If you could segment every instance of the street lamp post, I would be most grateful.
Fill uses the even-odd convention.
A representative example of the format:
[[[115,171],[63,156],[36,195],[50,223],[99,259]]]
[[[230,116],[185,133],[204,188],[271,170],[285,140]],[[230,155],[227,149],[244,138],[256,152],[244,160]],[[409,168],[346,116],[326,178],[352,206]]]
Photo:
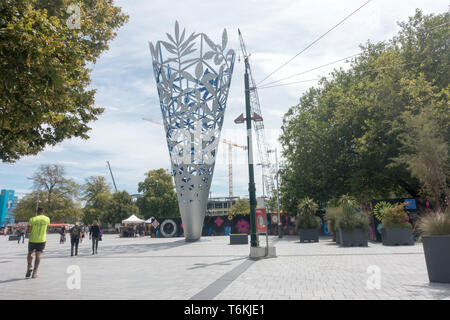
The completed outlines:
[[[250,233],[251,247],[255,248],[258,247],[258,243],[256,229],[256,192],[254,174],[253,148],[252,129],[251,121],[262,121],[262,117],[254,113],[252,116],[251,111],[250,96],[249,75],[248,71],[249,67],[248,60],[248,57],[245,58],[245,72],[244,76],[245,84],[245,97],[246,117],[242,113],[236,120],[235,118],[235,123],[240,124],[246,122],[247,134],[248,156],[249,180],[249,189],[250,211]]]
[[[279,238],[282,238],[282,227],[280,215],[280,211],[279,194],[279,172],[277,154],[277,148],[273,149],[275,150],[268,150],[268,153],[272,153],[273,152],[275,153],[276,165],[276,176],[277,190],[276,194],[277,200],[278,222],[278,232]]]
[[[247,139],[248,146],[249,172],[249,191],[250,209],[251,231],[251,246],[257,248],[258,244],[256,232],[256,191],[254,179],[253,147],[252,146],[253,141],[252,136],[250,102],[249,81],[249,77],[247,67],[248,61],[246,58],[245,84],[246,115]]]

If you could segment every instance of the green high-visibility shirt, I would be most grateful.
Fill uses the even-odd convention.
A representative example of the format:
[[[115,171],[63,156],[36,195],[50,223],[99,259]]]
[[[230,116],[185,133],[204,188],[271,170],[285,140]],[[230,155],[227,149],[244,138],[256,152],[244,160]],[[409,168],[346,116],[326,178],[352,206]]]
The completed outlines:
[[[41,243],[46,242],[46,234],[48,225],[50,224],[50,220],[47,216],[43,215],[40,215],[30,218],[28,225],[32,227],[31,233],[29,237],[29,242],[34,243]]]

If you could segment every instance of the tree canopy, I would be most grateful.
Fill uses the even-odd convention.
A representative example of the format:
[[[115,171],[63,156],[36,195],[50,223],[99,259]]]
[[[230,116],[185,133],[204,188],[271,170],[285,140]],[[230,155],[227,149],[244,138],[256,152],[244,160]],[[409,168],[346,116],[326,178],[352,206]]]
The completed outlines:
[[[83,185],[82,190],[84,196],[83,198],[86,202],[83,211],[83,222],[87,224],[91,224],[95,220],[99,220],[102,214],[103,214],[108,210],[108,206],[112,198],[112,195],[110,191],[110,187],[103,176],[91,176],[85,180],[85,184]]]
[[[426,108],[437,127],[433,134],[442,141],[450,141],[450,107],[448,103],[449,84],[448,79],[450,30],[444,25],[450,18],[449,12],[437,15],[424,15],[418,9],[408,22],[399,24],[401,29],[398,35],[389,41],[361,45],[362,54],[352,60],[349,70],[334,70],[330,79],[322,78],[319,87],[311,88],[301,96],[299,105],[290,108],[283,118],[283,133],[280,139],[288,166],[283,175],[280,188],[283,210],[293,213],[300,199],[309,196],[323,205],[331,199],[349,193],[360,201],[395,196],[419,196],[423,182],[419,177],[411,172],[411,168],[394,160],[404,154],[404,141],[401,137],[411,132],[404,114],[416,115]],[[448,156],[444,162],[448,163]]]
[[[94,64],[101,53],[108,49],[108,44],[116,35],[115,31],[127,21],[128,16],[122,13],[120,8],[113,5],[113,0],[0,0],[0,103],[0,159],[4,162],[13,162],[25,155],[33,155],[70,137],[90,138],[87,133],[90,129],[88,123],[95,120],[103,112],[103,108],[94,106],[95,89],[90,89],[90,65]]]
[[[128,192],[124,191],[120,191],[113,194],[106,207],[106,210],[101,214],[100,219],[102,223],[111,223],[109,224],[121,223],[125,219],[134,214],[139,217],[143,217],[139,215],[139,210],[136,204],[132,201],[132,197]]]
[[[250,203],[248,199],[244,198],[240,198],[236,200],[235,204],[231,207],[230,211],[232,215],[249,215],[250,213]]]
[[[153,216],[160,218],[169,218],[180,217],[179,207],[172,176],[163,169],[156,170],[150,170],[145,175],[145,179],[143,182],[139,182],[137,191],[143,193],[143,196],[137,200],[137,204],[140,210],[141,215],[146,219],[147,219]]]
[[[39,200],[39,205],[45,209],[45,213],[52,221],[67,222],[77,222],[82,216],[81,205],[79,201],[80,186],[72,180],[65,177],[65,168],[59,165],[41,165],[30,179],[32,181],[34,191],[19,200],[17,206],[14,211],[16,221],[28,221],[36,212],[37,201]]]

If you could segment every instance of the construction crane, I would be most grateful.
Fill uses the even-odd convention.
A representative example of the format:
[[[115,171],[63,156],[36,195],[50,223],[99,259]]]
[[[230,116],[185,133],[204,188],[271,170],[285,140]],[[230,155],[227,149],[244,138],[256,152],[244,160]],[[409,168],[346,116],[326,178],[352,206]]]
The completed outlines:
[[[271,163],[269,155],[269,147],[266,141],[264,126],[262,119],[254,119],[254,129],[256,136],[259,156],[263,173],[263,189],[264,187],[268,196],[272,195],[275,188],[274,177],[274,170],[276,171]],[[239,29],[238,29],[240,44],[245,63],[249,74],[250,86],[250,95],[251,113],[262,117],[260,103],[256,86],[251,70],[249,60],[250,54],[248,54],[242,35]]]
[[[233,196],[233,186],[232,165],[232,148],[234,147],[243,148],[241,149],[246,150],[249,148],[246,146],[242,146],[234,143],[225,139],[221,139],[221,142],[227,144],[228,146],[228,157],[229,177],[229,193],[230,203]]]
[[[229,190],[230,208],[233,195],[233,189],[232,158],[232,148],[235,147],[241,148],[241,149],[245,150],[249,149],[245,146],[239,145],[231,141],[224,139],[222,139],[219,141],[228,145],[228,158],[229,178]],[[162,126],[164,126],[162,122],[157,121],[147,118],[142,118],[143,120]]]
[[[108,166],[112,179],[115,190],[116,193],[118,191],[116,185],[113,175],[110,165],[109,161],[107,161]]]

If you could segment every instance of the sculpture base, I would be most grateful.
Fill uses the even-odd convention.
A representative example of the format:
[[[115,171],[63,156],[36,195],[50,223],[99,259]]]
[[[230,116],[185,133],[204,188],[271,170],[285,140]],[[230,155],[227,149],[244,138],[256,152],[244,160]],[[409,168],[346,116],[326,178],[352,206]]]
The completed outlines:
[[[268,248],[264,247],[250,247],[250,258],[252,259],[267,258],[271,258],[276,257],[276,247],[270,246]]]

